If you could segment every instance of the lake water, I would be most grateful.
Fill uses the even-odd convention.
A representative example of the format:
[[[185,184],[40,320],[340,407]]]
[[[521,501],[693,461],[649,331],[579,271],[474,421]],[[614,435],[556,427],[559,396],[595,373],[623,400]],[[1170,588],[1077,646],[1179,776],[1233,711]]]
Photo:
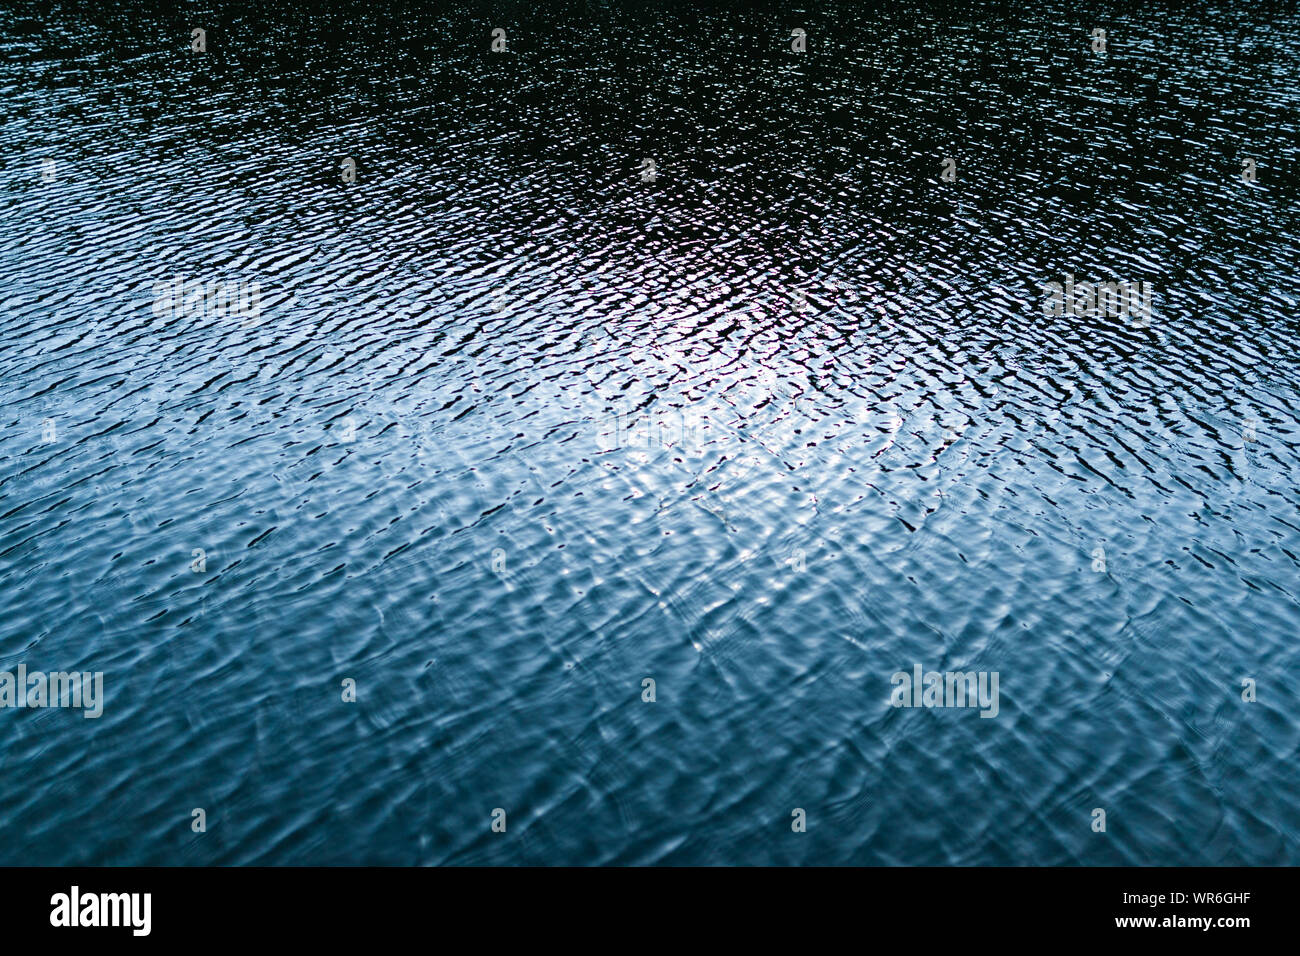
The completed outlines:
[[[0,671],[103,673],[100,717],[69,706],[0,708],[0,862],[8,864],[1294,864],[1300,861],[1300,366],[1297,193],[1300,16],[1293,5],[1211,3],[1142,14],[1094,3],[751,6],[673,3],[370,4],[322,14],[269,0],[178,15],[147,5],[0,9]],[[971,707],[894,707],[895,676],[919,669],[998,675],[996,716]],[[1050,307],[1068,277],[1078,304],[1086,282],[1147,283],[1149,314]]]

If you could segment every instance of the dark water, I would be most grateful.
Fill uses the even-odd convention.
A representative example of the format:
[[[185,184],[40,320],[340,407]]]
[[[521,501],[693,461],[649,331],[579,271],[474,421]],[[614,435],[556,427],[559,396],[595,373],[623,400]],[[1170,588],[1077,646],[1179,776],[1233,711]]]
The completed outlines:
[[[1297,181],[1300,15],[1293,5],[872,5],[758,6],[540,3],[347,5],[333,14],[268,2],[204,7],[5,5],[0,15],[0,669],[103,671],[103,716],[66,709],[0,709],[0,863],[447,863],[1283,864],[1300,862],[1300,458]],[[891,708],[891,675],[914,669],[998,673],[1000,710]],[[1147,328],[1118,317],[1044,314],[1045,282],[1147,281],[1155,301]],[[259,284],[257,315],[158,313],[155,289],[174,280]],[[191,53],[191,28],[206,28],[206,53]],[[507,31],[507,53],[490,53],[493,27]],[[807,52],[790,52],[792,28],[807,30]]]

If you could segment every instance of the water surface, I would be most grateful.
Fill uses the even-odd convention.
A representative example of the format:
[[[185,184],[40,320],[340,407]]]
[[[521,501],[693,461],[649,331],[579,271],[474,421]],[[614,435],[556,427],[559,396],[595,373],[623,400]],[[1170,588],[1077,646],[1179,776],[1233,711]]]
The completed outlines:
[[[11,864],[1293,864],[1300,861],[1300,671],[1296,177],[1300,23],[1295,7],[1221,3],[1143,13],[1096,3],[771,6],[549,2],[349,5],[331,14],[276,2],[220,3],[186,16],[145,4],[78,9],[11,2],[0,13],[0,669],[103,671],[104,711],[0,709],[0,862]],[[999,714],[889,707],[892,674],[914,667],[999,673]],[[1155,289],[1151,324],[1043,313],[1045,282],[1147,280]],[[259,315],[160,314],[155,289],[175,280],[259,283]],[[206,28],[206,53],[191,53],[191,28]],[[790,52],[792,28],[807,31],[807,53]]]

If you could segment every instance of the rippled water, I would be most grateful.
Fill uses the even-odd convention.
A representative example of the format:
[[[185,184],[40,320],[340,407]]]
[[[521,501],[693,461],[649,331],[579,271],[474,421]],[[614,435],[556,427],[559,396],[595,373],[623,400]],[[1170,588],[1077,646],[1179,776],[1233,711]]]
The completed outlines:
[[[267,1],[181,16],[143,5],[86,10],[21,3],[0,10],[0,594],[0,669],[103,671],[103,717],[66,709],[0,709],[0,863],[579,863],[1155,864],[1300,862],[1300,699],[1296,169],[1300,18],[1293,6],[1223,3],[1140,15],[1087,4],[752,7],[590,2],[350,6],[330,15]],[[1000,710],[891,708],[892,674],[918,666],[1000,674]],[[1044,315],[1045,282],[1146,280],[1156,290],[1149,328],[1111,317]],[[176,280],[258,284],[261,312],[240,316],[159,312],[155,296]],[[790,52],[792,28],[807,30],[807,53]],[[190,52],[191,28],[206,28],[206,52]]]

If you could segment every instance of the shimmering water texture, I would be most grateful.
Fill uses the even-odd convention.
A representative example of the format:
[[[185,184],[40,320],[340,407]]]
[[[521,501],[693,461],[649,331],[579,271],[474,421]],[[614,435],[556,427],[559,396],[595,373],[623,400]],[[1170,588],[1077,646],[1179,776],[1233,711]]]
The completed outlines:
[[[166,14],[151,6],[6,4],[0,15],[0,656],[0,670],[103,672],[102,717],[70,708],[0,707],[0,862],[54,864],[1292,864],[1300,862],[1300,490],[1296,179],[1300,17],[1294,5],[1196,4],[1136,13],[1121,5],[842,4],[768,7],[589,3],[350,5],[331,14],[266,1]],[[999,675],[999,711],[891,706],[892,675],[916,668]],[[1152,289],[1150,320],[1050,311],[1046,287],[1047,283],[1130,281]]]

